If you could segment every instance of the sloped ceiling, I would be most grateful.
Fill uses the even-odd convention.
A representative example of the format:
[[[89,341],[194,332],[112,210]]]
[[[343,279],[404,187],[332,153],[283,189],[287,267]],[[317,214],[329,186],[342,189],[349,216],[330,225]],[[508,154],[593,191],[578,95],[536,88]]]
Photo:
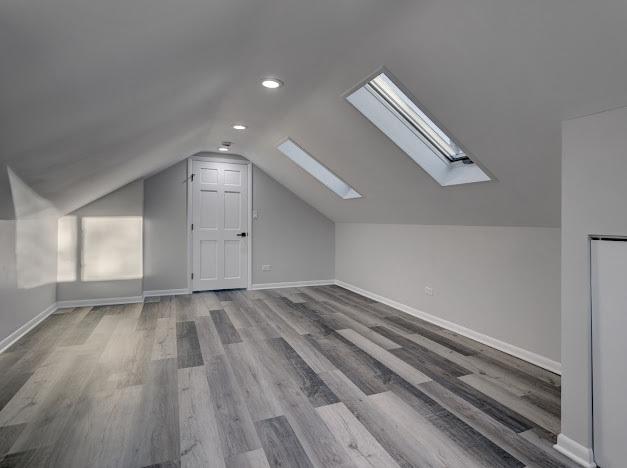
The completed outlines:
[[[24,181],[63,211],[77,208],[121,186],[200,150],[214,150],[222,140],[233,140],[235,152],[243,154],[306,201],[335,221],[443,224],[559,226],[560,219],[560,129],[562,120],[627,104],[627,3],[623,0],[392,0],[5,0],[0,3],[0,162],[11,166]],[[442,188],[345,101],[343,94],[382,66],[386,66],[477,158],[498,180],[488,183]],[[290,136],[365,196],[359,200],[341,201],[274,149],[283,138]],[[268,74],[280,77],[287,85],[276,92],[260,88],[259,81]],[[242,121],[250,126],[246,133],[235,132],[229,125]]]

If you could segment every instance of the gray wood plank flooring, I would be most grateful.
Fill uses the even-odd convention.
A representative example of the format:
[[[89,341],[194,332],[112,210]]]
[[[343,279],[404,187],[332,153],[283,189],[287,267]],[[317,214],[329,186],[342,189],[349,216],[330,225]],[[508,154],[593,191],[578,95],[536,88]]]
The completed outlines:
[[[560,429],[560,378],[555,374],[334,285],[259,291],[218,291],[171,297],[151,298],[142,304],[64,309],[49,317],[0,356],[0,467],[250,467],[540,467],[559,468],[575,466],[551,448]]]

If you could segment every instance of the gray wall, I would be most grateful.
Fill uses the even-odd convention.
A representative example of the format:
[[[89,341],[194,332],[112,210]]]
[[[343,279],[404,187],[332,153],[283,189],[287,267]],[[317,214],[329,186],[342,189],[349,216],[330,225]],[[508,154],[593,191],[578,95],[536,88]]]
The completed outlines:
[[[82,217],[96,217],[143,216],[143,181],[139,180],[125,186],[75,211],[69,214],[76,216],[80,227]],[[79,270],[76,281],[70,282],[58,282],[57,287],[57,301],[115,298],[124,297],[133,297],[142,295],[142,278],[136,279],[104,281],[92,281],[84,282],[80,280],[81,275]],[[81,259],[80,245],[79,241],[77,258]],[[79,240],[81,236],[79,231]],[[78,267],[80,269],[80,260]]]
[[[315,280],[334,280],[334,223],[255,166],[253,173],[253,209],[257,212],[258,218],[253,220],[253,284],[259,284]],[[261,271],[264,264],[272,265],[272,271]]]
[[[334,226],[332,222],[258,168],[253,165],[253,208],[258,214],[258,219],[253,220],[253,238],[252,267],[253,284],[315,280],[329,280],[334,278]],[[186,162],[182,162],[146,179],[144,186],[144,240],[145,266],[144,291],[157,290],[180,289],[187,287],[187,211]],[[265,264],[273,265],[270,272],[261,272],[261,266]]]
[[[12,220],[0,220],[0,340],[4,339],[13,332],[50,306],[55,303],[55,283],[53,282],[35,287],[27,288],[18,287],[18,277],[16,253],[16,222]],[[56,241],[57,229],[51,229],[41,234],[52,237]],[[56,252],[49,252],[50,256],[56,259]]]
[[[338,223],[336,227],[336,278],[425,312],[556,361],[560,361],[560,229],[554,228],[491,227],[348,224]],[[433,288],[434,296],[425,295],[425,285]]]
[[[627,107],[564,122],[563,127],[562,190],[562,346],[563,364],[562,397],[562,434],[587,447],[592,447],[591,428],[590,302],[589,253],[588,235],[593,234],[627,236],[627,127]]]
[[[160,172],[144,181],[144,291],[179,289],[188,288],[187,270],[187,161],[183,161]]]

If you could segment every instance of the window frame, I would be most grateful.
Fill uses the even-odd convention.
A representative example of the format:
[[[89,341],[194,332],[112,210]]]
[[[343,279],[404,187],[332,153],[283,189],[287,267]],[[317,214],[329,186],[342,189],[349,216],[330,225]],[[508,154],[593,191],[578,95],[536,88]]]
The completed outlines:
[[[293,139],[288,137],[282,140],[276,147],[278,151],[314,179],[343,200],[353,200],[363,198],[363,195],[357,191],[354,187],[341,178],[333,171],[314,157]],[[298,162],[296,158],[286,152],[286,146],[291,147],[290,151],[296,151],[308,158],[307,162],[311,162],[316,168],[324,171],[334,179],[334,181],[330,181],[322,175],[314,173],[310,169]],[[339,182],[345,187],[345,191],[339,191],[333,186]]]
[[[404,91],[395,80],[383,70],[365,83],[364,87],[395,115],[436,153],[448,163],[464,162],[466,164],[472,164],[473,162],[461,145],[439,123],[413,98]],[[396,89],[400,94],[392,95],[375,81],[382,76],[388,80]],[[437,140],[444,140],[440,133],[451,142],[444,141],[440,142]],[[417,113],[416,117],[411,117],[410,112]],[[447,151],[446,146],[450,146],[452,151]],[[460,152],[454,152],[453,148],[458,148]],[[417,112],[410,107],[416,107]],[[409,107],[408,111],[402,108]]]
[[[491,182],[496,180],[456,138],[452,138],[450,132],[433,117],[395,76],[386,67],[382,67],[342,95],[353,107],[408,157],[434,179],[440,186],[445,187],[486,182]],[[388,102],[371,89],[369,89],[369,83],[382,74],[435,126],[435,127],[462,151],[466,157],[457,159],[453,161],[440,151],[405,118],[401,116]]]

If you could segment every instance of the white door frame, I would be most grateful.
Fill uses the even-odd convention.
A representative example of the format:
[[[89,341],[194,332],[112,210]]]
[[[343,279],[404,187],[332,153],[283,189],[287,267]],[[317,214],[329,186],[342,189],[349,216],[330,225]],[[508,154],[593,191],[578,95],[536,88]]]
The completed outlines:
[[[248,221],[248,231],[247,242],[248,246],[247,273],[247,289],[252,289],[252,239],[253,235],[252,214],[252,171],[253,167],[251,162],[245,159],[231,158],[227,156],[219,155],[213,156],[192,156],[187,159],[187,240],[188,246],[187,250],[188,254],[187,263],[187,281],[189,293],[193,292],[192,280],[193,264],[193,241],[191,228],[192,222],[192,202],[193,196],[192,191],[191,176],[193,172],[193,161],[220,162],[224,163],[248,165],[248,179],[247,183],[248,189],[247,215]]]

